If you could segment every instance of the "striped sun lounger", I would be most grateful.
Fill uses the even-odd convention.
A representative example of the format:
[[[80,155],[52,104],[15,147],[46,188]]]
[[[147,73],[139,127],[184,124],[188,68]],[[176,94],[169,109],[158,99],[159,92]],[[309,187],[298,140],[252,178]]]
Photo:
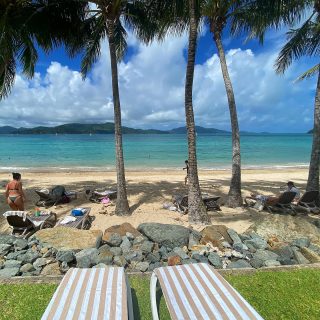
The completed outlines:
[[[121,320],[129,320],[133,319],[131,290],[124,272],[124,268],[113,267],[107,268],[97,268],[87,269],[71,268],[64,277],[54,294],[46,310],[41,319],[44,320],[72,319],[77,320],[96,319]]]
[[[196,320],[231,319],[235,320],[246,319],[263,319],[253,308],[218,272],[208,265],[203,263],[193,264],[169,267],[163,267],[155,269],[151,277],[150,290],[153,320],[159,320],[156,299],[156,294],[157,282],[159,281],[162,291],[172,319],[175,320],[185,320],[189,319]]]

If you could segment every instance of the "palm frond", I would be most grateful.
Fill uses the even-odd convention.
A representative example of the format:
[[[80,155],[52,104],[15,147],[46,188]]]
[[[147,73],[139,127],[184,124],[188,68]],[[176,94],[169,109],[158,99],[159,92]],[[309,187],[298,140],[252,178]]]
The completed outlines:
[[[123,59],[125,53],[127,48],[127,44],[126,40],[127,36],[127,32],[126,31],[122,25],[120,19],[119,19],[115,22],[114,27],[114,39],[116,48],[116,52],[117,60],[120,61]]]
[[[318,74],[320,70],[320,64],[318,64],[314,66],[305,72],[297,78],[294,82],[296,82],[304,80],[313,76],[316,74]]]
[[[15,60],[9,57],[6,57],[1,54],[0,55],[0,101],[5,98],[10,94],[15,79],[16,67]]]

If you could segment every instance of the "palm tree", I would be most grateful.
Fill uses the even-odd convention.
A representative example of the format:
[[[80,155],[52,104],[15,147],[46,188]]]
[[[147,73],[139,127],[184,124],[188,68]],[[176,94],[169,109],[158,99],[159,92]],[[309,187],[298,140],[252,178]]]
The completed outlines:
[[[234,26],[234,31],[244,28],[251,33],[250,37],[259,37],[262,42],[266,30],[271,27],[277,28],[281,28],[284,24],[290,27],[300,25],[298,28],[293,28],[287,33],[288,41],[282,49],[277,59],[275,66],[277,73],[284,73],[294,60],[306,55],[312,57],[319,57],[320,49],[320,0],[293,0],[289,1],[277,0],[264,1],[260,0],[247,1],[246,11],[238,12],[241,17]],[[318,75],[315,98],[314,109],[314,123],[312,149],[306,190],[319,190],[320,143],[320,64],[317,64],[297,79],[301,80],[314,75]]]
[[[4,0],[0,2],[0,100],[8,96],[13,86],[17,68],[17,64],[21,64],[23,74],[29,78],[33,77],[36,63],[38,58],[37,50],[37,46],[48,52],[52,49],[60,45],[65,41],[69,41],[70,37],[79,33],[78,26],[84,15],[84,5],[70,0],[63,1],[53,0],[49,1],[41,0]]]
[[[116,162],[117,182],[117,198],[115,211],[117,215],[129,215],[130,211],[127,196],[123,150],[121,122],[121,108],[118,81],[118,68],[117,64],[123,57],[126,50],[126,35],[125,25],[135,32],[138,38],[148,41],[148,34],[152,32],[152,26],[147,18],[146,11],[143,1],[115,0],[93,0],[86,3],[94,4],[95,9],[88,10],[88,14],[84,22],[81,34],[81,39],[77,39],[72,43],[68,44],[71,54],[84,50],[84,56],[82,62],[82,74],[85,77],[101,53],[101,48],[102,40],[106,38],[109,44],[109,48],[112,80],[112,87],[114,110],[115,136]]]

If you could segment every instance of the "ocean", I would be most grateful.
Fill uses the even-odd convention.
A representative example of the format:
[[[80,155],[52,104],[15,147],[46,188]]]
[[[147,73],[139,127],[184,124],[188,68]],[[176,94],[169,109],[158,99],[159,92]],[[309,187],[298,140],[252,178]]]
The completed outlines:
[[[115,169],[114,136],[110,135],[0,135],[0,171],[25,170],[110,170]],[[244,168],[293,167],[301,167],[308,166],[310,155],[312,136],[307,134],[242,134],[241,141],[242,164]],[[186,136],[182,134],[136,134],[123,136],[125,161],[126,168],[134,170],[159,169],[181,169],[184,165],[184,161],[187,157],[187,145]],[[226,134],[213,135],[199,134],[197,138],[197,152],[199,169],[231,169],[231,136]]]

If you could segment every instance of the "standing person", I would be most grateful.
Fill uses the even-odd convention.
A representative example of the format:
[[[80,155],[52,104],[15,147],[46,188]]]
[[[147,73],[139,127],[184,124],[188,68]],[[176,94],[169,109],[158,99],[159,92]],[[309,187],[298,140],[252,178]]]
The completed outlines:
[[[6,195],[7,202],[11,209],[15,211],[24,211],[24,203],[26,199],[24,191],[22,189],[21,174],[19,173],[12,173],[13,179],[13,180],[9,182],[6,186],[5,197]]]
[[[185,179],[185,185],[186,185],[188,181],[189,167],[188,160],[185,160],[185,168],[184,166],[183,170],[187,170],[187,173]]]

